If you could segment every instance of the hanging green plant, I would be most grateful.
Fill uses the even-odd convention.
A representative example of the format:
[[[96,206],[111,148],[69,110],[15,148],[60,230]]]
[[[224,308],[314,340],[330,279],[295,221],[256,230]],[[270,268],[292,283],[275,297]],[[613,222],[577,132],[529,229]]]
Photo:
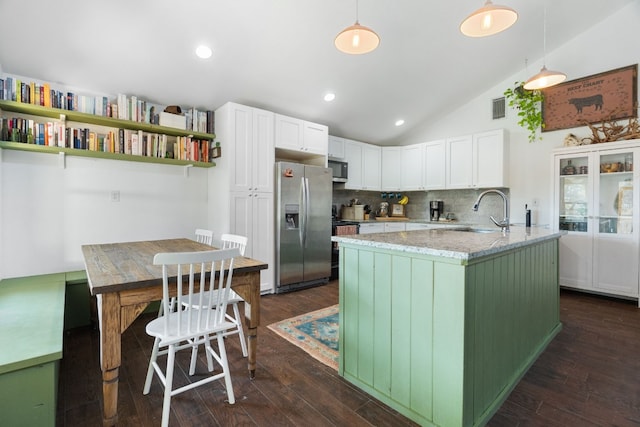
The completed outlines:
[[[529,142],[542,139],[542,135],[538,136],[538,129],[543,129],[544,127],[541,110],[541,104],[544,96],[540,90],[527,90],[523,88],[523,82],[516,82],[515,87],[505,90],[504,95],[506,100],[508,100],[508,106],[517,110],[517,114],[519,118],[518,125],[529,131]]]

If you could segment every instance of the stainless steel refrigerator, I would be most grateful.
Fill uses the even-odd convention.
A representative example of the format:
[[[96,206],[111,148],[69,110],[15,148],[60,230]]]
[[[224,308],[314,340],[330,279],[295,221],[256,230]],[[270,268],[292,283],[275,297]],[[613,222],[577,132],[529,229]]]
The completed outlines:
[[[276,216],[275,246],[276,252],[276,294],[327,283],[331,273],[331,215],[332,193],[332,172],[329,168],[279,161],[276,165],[276,181],[275,192]]]

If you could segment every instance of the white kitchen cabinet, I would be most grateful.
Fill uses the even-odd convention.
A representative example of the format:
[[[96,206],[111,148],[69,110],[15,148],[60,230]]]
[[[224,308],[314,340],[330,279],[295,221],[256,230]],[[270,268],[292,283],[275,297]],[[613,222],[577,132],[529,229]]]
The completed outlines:
[[[345,146],[344,139],[339,137],[329,135],[328,140],[328,157],[332,159],[343,160],[345,156]]]
[[[424,179],[425,159],[424,144],[415,144],[402,147],[402,165],[400,169],[401,185],[401,191],[418,191],[424,189]]]
[[[508,187],[508,147],[504,129],[446,139],[446,189],[504,187]]]
[[[384,231],[386,232],[390,232],[405,231],[406,229],[406,224],[403,222],[384,222]]]
[[[381,187],[381,147],[369,144],[363,144],[362,171],[362,190],[379,191]]]
[[[269,269],[261,271],[261,292],[272,292],[274,273],[273,269],[274,247],[274,192],[235,192],[231,194],[230,216],[231,220],[230,229],[232,233],[247,236],[248,240],[245,252],[245,256],[269,263]]]
[[[344,186],[345,189],[379,191],[381,182],[380,176],[381,170],[381,147],[356,141],[345,139],[345,160],[348,164],[348,179]]]
[[[275,114],[275,148],[283,149],[318,155],[326,156],[328,149],[328,127],[326,126],[279,114]]]
[[[249,238],[245,253],[249,257],[261,260],[269,264],[269,269],[261,271],[261,287],[263,292],[272,292],[274,281],[273,263],[274,265],[273,182],[275,161],[274,146],[274,113],[234,103],[227,103],[215,111],[216,132],[217,138],[224,143],[224,155],[217,160],[217,166],[210,171],[210,190],[209,211],[213,213],[209,226],[214,232],[214,241],[219,239],[224,232],[243,235]]]
[[[502,187],[508,187],[508,166],[509,162],[508,149],[508,141],[506,141],[505,132],[503,129],[473,134],[473,155],[474,159],[473,166],[473,186],[479,188]]]
[[[429,142],[411,145],[403,147],[401,174],[402,186],[401,191],[441,190],[445,189],[446,153],[446,140],[437,140]]]
[[[274,145],[273,132],[274,116],[272,112],[236,104],[225,104],[226,111],[219,110],[228,123],[224,123],[220,119],[221,126],[216,128],[218,139],[225,141],[225,154],[233,165],[229,174],[230,182],[230,191],[250,191],[273,192]],[[225,138],[221,137],[221,131]]]
[[[358,190],[362,190],[362,143],[345,139],[345,155],[344,159],[348,164],[348,179],[344,186],[345,189]]]
[[[382,147],[381,150],[382,163],[381,180],[381,191],[400,191],[402,187],[401,173],[402,169],[402,147]]]
[[[553,199],[554,205],[553,225],[555,230],[565,230],[569,233],[560,239],[560,250],[559,277],[560,285],[588,291],[635,298],[640,295],[638,262],[640,254],[640,193],[638,189],[640,174],[631,165],[640,159],[640,140],[601,144],[555,150],[553,155],[554,189]]]
[[[384,223],[382,222],[378,222],[380,223],[360,223],[359,230],[359,234],[365,234],[380,233],[385,231]]]
[[[406,231],[420,230],[424,230],[428,229],[433,228],[430,224],[424,223],[415,223],[409,222],[408,224],[407,222],[405,227]]]
[[[461,137],[449,138],[446,141],[446,189],[467,188],[473,187],[473,139],[472,135],[459,136]]]
[[[446,185],[446,141],[443,139],[424,143],[424,174],[423,189],[428,190],[438,190],[445,189]]]

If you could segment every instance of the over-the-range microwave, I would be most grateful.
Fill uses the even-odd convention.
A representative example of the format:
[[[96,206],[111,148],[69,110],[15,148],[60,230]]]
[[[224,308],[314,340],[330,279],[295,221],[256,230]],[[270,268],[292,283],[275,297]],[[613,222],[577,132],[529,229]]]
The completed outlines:
[[[339,161],[332,160],[328,160],[328,167],[332,169],[333,173],[332,177],[333,182],[347,182],[348,178],[348,163]]]

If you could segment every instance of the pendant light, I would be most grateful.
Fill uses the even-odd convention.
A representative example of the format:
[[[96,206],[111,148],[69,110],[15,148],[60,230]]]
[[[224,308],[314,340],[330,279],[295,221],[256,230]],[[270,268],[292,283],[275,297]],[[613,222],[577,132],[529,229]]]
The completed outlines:
[[[563,82],[566,78],[566,74],[556,71],[551,71],[546,68],[546,3],[544,7],[543,28],[543,66],[540,72],[528,79],[523,86],[524,89],[529,90],[538,90],[550,87]]]
[[[379,44],[380,40],[379,36],[374,31],[367,27],[359,24],[358,17],[358,1],[356,0],[356,20],[355,24],[346,28],[335,37],[335,45],[337,49],[345,53],[352,54],[364,54],[375,50]]]
[[[486,0],[485,5],[468,16],[460,25],[460,31],[465,35],[471,37],[480,37],[489,36],[505,30],[513,25],[518,20],[518,15],[516,11],[506,6],[494,5],[490,0]]]

